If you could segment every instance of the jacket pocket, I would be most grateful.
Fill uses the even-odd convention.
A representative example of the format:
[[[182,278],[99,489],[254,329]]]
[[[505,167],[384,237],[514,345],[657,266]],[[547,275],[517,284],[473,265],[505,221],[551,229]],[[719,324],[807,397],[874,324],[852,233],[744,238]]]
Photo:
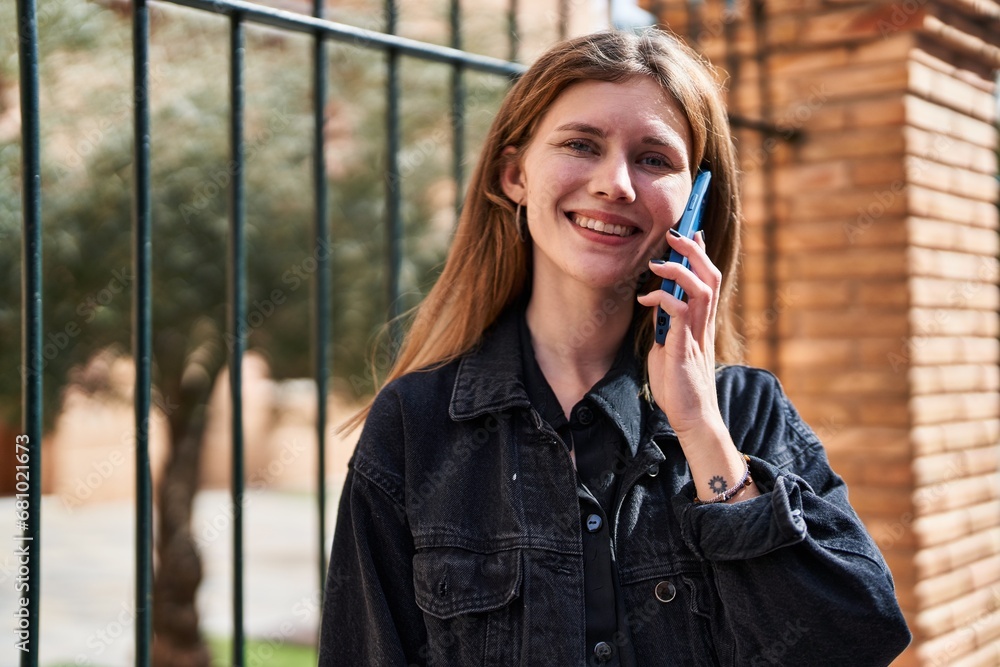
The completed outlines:
[[[519,550],[482,553],[456,548],[441,547],[418,550],[413,559],[414,582],[416,602],[424,613],[428,644],[420,654],[428,666],[451,665],[459,666],[484,665],[509,666],[519,664],[521,621],[524,615],[521,600],[523,558]]]
[[[713,639],[706,597],[706,583],[701,573],[687,572],[672,572],[659,576],[644,575],[641,579],[623,581],[623,591],[627,610],[625,618],[634,647],[637,665],[646,665],[716,667],[719,663]]]

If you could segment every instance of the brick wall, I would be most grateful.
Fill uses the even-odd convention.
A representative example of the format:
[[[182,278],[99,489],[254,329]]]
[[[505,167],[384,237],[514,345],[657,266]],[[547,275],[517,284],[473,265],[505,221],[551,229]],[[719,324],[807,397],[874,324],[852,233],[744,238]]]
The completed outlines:
[[[746,0],[707,0],[697,12],[678,2],[646,4],[672,30],[687,37],[727,75],[733,115],[775,123],[783,129],[771,135],[738,128],[747,222],[740,305],[750,362],[776,371],[798,409],[824,440],[833,466],[849,483],[851,500],[878,542],[894,573],[899,599],[916,639],[895,665],[1000,665],[1000,384],[997,145],[994,70],[1000,66],[1000,4],[995,0],[905,1],[897,4],[774,0],[756,9]]]

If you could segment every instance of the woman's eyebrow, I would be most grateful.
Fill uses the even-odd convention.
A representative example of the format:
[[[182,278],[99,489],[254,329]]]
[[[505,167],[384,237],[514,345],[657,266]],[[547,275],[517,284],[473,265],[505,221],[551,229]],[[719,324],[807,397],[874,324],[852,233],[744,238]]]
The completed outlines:
[[[560,125],[553,130],[556,132],[578,132],[594,136],[601,139],[607,138],[607,133],[600,128],[584,122],[570,122]],[[657,134],[643,136],[639,143],[649,145],[662,146],[679,150],[683,150],[682,143],[678,138],[668,134]]]
[[[641,140],[642,144],[663,146],[671,148],[678,149],[680,143],[677,138],[670,135],[646,135]]]
[[[557,127],[554,131],[558,132],[563,131],[568,131],[579,132],[592,135],[602,139],[606,137],[606,133],[601,129],[595,126],[581,122],[570,122]]]

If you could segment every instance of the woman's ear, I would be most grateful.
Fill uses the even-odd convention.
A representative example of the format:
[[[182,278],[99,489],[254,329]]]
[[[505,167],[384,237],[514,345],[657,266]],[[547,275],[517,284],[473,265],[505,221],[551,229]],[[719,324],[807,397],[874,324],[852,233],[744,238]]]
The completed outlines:
[[[524,204],[525,190],[523,171],[521,166],[517,149],[513,146],[506,146],[503,150],[501,156],[502,163],[500,171],[500,183],[503,191],[507,197],[516,203]]]

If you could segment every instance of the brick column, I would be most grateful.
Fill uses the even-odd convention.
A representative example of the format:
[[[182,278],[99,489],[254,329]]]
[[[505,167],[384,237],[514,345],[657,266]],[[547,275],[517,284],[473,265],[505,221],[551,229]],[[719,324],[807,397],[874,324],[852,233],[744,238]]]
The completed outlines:
[[[686,37],[728,76],[730,111],[739,118],[762,119],[781,128],[770,135],[746,128],[736,130],[742,162],[746,225],[740,307],[750,363],[775,370],[799,410],[824,441],[834,467],[849,483],[851,501],[877,540],[894,573],[898,596],[916,640],[895,665],[999,665],[1000,657],[1000,387],[997,149],[995,71],[1000,65],[1000,4],[995,0],[907,0],[894,4],[808,0],[738,1],[707,0],[695,14],[685,3],[652,1],[645,4],[670,29]]]

